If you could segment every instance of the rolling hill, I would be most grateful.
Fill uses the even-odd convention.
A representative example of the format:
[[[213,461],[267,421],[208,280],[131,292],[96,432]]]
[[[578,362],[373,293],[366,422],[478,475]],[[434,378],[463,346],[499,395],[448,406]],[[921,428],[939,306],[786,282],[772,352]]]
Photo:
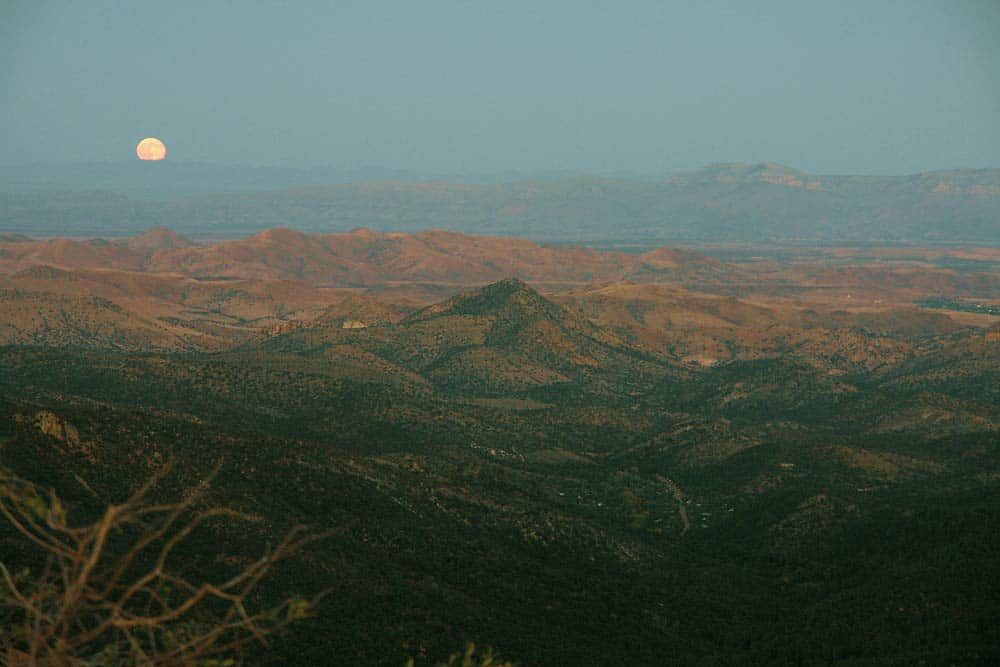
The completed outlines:
[[[121,497],[169,460],[175,463],[157,501],[197,483],[221,461],[207,506],[223,505],[253,514],[253,531],[238,535],[219,526],[178,554],[186,568],[225,567],[225,552],[265,543],[300,522],[337,531],[280,570],[262,598],[331,587],[333,592],[316,614],[259,660],[323,663],[332,655],[349,664],[395,664],[420,650],[433,662],[473,638],[527,664],[648,664],[667,654],[681,662],[792,662],[808,656],[860,662],[906,662],[931,655],[947,663],[996,656],[996,520],[1000,515],[1000,420],[995,399],[998,331],[942,326],[917,335],[914,356],[841,375],[788,353],[687,368],[640,350],[575,310],[595,307],[595,321],[624,323],[603,311],[611,288],[553,301],[517,280],[502,280],[405,313],[354,295],[312,321],[217,352],[172,353],[43,345],[0,348],[0,465],[55,488],[85,512]],[[692,328],[702,308],[705,326],[768,327],[795,314],[683,289],[629,285],[623,303],[648,325],[670,321],[671,302]],[[27,548],[0,525],[0,546],[10,563],[31,568]],[[874,321],[889,335],[907,339],[914,314]],[[856,327],[869,326],[855,314],[798,314]],[[880,628],[880,642],[866,642],[868,628]]]
[[[271,352],[293,351],[300,354],[315,354],[320,350],[325,360],[336,364],[342,352],[353,355],[360,351],[382,360],[384,367],[395,366],[421,377],[441,391],[469,396],[527,396],[532,389],[588,380],[587,386],[641,382],[640,378],[659,377],[670,370],[664,363],[644,354],[547,299],[518,279],[507,279],[418,310],[395,323],[385,322],[362,327],[310,324],[270,338],[263,347]]]
[[[268,229],[249,238],[196,246],[173,232],[160,228],[139,236],[110,241],[102,239],[76,240],[61,238],[36,241],[18,240],[0,243],[0,275],[14,273],[39,264],[66,269],[111,269],[187,276],[201,280],[299,280],[322,286],[370,286],[398,282],[448,283],[463,286],[486,283],[513,276],[539,283],[551,284],[630,279],[712,284],[732,278],[739,272],[732,266],[690,251],[662,247],[639,255],[598,251],[590,248],[542,245],[522,239],[468,235],[441,231],[384,234],[361,228],[342,234],[306,234],[285,228]]]

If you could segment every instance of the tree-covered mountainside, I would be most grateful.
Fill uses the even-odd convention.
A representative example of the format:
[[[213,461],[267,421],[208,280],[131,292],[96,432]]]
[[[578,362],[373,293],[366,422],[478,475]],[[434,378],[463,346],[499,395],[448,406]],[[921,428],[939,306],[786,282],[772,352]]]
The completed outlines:
[[[584,176],[561,180],[539,180],[494,184],[452,183],[441,181],[372,181],[212,195],[158,202],[130,198],[95,187],[79,193],[9,190],[0,196],[0,231],[34,234],[127,235],[152,226],[166,224],[188,234],[231,237],[284,225],[311,232],[345,231],[362,225],[382,231],[414,231],[431,225],[455,231],[523,237],[544,241],[585,243],[630,242],[649,245],[665,242],[823,242],[996,243],[1000,237],[1000,169],[938,171],[895,177],[811,175],[779,164],[715,164],[696,172],[653,181]]]
[[[384,312],[361,327],[329,315],[215,352],[133,351],[108,347],[0,347],[0,464],[46,486],[84,508],[122,499],[168,460],[175,462],[164,495],[194,486],[222,461],[206,503],[225,505],[259,517],[251,534],[225,535],[182,551],[180,565],[195,569],[217,555],[219,546],[274,541],[292,524],[338,529],[276,570],[259,591],[261,603],[332,588],[316,614],[252,660],[304,664],[433,664],[473,639],[524,665],[582,664],[991,663],[999,658],[1000,442],[1000,340],[995,329],[960,327],[919,314],[800,313],[802,327],[828,327],[860,337],[827,343],[847,350],[860,338],[901,344],[874,364],[836,362],[791,341],[780,353],[741,355],[710,365],[686,363],[625,328],[622,313],[631,313],[652,328],[662,316],[649,305],[650,294],[629,289],[622,311],[613,309],[606,290],[551,300],[517,280],[504,280],[407,313]],[[701,309],[704,326],[775,326],[776,310],[673,291],[686,313]],[[0,553],[17,562],[21,547],[11,530],[1,528]]]

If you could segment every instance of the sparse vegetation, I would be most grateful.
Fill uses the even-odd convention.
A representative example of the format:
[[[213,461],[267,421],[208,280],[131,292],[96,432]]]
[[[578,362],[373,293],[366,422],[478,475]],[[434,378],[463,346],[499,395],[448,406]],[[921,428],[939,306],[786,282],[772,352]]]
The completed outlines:
[[[391,310],[360,298],[309,321],[242,338],[221,351],[132,352],[106,345],[0,347],[0,464],[36,482],[35,523],[62,526],[47,489],[53,488],[78,519],[64,525],[85,540],[105,518],[110,499],[127,498],[166,460],[176,461],[171,476],[145,498],[163,507],[209,478],[219,457],[228,462],[174,526],[221,506],[233,511],[205,518],[171,550],[172,573],[193,584],[227,581],[254,566],[267,543],[281,545],[288,526],[348,527],[280,563],[245,598],[248,615],[262,632],[289,616],[289,599],[333,587],[290,632],[272,634],[264,650],[251,631],[239,631],[248,663],[431,665],[505,663],[487,652],[453,653],[469,641],[498,647],[517,664],[642,664],[714,662],[971,662],[996,657],[997,539],[992,527],[1000,518],[1000,463],[997,334],[911,307],[841,309],[836,299],[807,308],[659,285],[616,284],[574,289],[551,300],[514,279],[426,306]],[[59,560],[47,571],[22,534],[0,524],[0,552],[21,597],[59,590]],[[206,595],[182,632],[202,637],[232,610],[231,600]],[[4,635],[21,653],[31,651],[30,609],[8,604]],[[132,522],[113,532],[108,557],[127,553],[144,533]],[[264,287],[243,285],[226,300],[250,308]],[[223,294],[218,285],[188,296],[202,307]],[[840,272],[829,280],[865,282],[887,274]],[[159,550],[133,559],[135,575],[150,571]],[[374,326],[344,329],[360,311],[381,318]],[[133,644],[121,633],[106,636],[123,657]],[[185,590],[157,591],[170,605],[183,604]],[[948,285],[967,290],[963,276],[950,276]],[[173,280],[154,283],[169,293]]]
[[[182,502],[162,504],[150,496],[162,472],[122,503],[108,505],[94,521],[73,522],[70,510],[53,490],[46,491],[19,477],[0,471],[0,512],[24,543],[23,568],[12,570],[9,562],[0,562],[0,641],[6,665],[233,665],[251,642],[267,646],[270,636],[310,614],[323,594],[289,598],[273,605],[262,606],[253,596],[261,580],[276,566],[321,536],[296,527],[256,558],[219,554],[241,564],[210,581],[206,563],[177,566],[177,554],[188,542],[209,539],[211,525],[254,519],[223,508],[199,509],[209,481],[189,491]]]
[[[946,299],[927,299],[916,302],[922,307],[927,308],[951,310],[992,315],[1000,315],[1000,305],[966,300]]]

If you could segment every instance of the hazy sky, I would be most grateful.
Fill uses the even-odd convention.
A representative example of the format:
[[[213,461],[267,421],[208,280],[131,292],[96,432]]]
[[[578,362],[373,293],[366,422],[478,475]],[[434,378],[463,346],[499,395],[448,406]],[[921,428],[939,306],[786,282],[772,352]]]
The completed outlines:
[[[933,168],[1000,166],[1000,0],[668,1],[505,0],[501,2],[264,1],[86,1],[0,0],[0,162],[109,161],[132,159],[135,141],[150,134],[166,141],[170,160],[288,166],[379,167],[452,172],[516,170],[657,171],[694,168],[715,161],[778,161],[819,173],[906,173]]]

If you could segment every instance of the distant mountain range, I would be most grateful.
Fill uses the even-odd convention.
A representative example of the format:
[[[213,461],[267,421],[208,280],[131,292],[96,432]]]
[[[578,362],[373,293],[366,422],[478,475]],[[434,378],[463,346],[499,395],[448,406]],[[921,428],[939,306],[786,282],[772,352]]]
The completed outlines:
[[[0,198],[0,233],[76,236],[125,236],[160,224],[194,237],[237,237],[279,225],[307,232],[346,231],[357,227],[406,232],[435,229],[519,237],[554,243],[651,246],[663,243],[715,243],[722,242],[807,243],[1000,243],[1000,169],[953,170],[902,176],[816,176],[774,163],[711,165],[699,171],[651,181],[591,176],[498,183],[465,183],[438,181],[384,180],[385,176],[357,174],[359,183],[329,178],[325,184],[279,189],[288,183],[234,172],[229,192],[156,202],[121,194],[113,179],[101,181],[97,189],[74,193],[47,191],[37,186],[17,188],[17,177],[6,175]],[[186,175],[182,166],[173,165],[162,171],[164,181],[200,178],[196,170]],[[215,182],[204,173],[205,183]]]

